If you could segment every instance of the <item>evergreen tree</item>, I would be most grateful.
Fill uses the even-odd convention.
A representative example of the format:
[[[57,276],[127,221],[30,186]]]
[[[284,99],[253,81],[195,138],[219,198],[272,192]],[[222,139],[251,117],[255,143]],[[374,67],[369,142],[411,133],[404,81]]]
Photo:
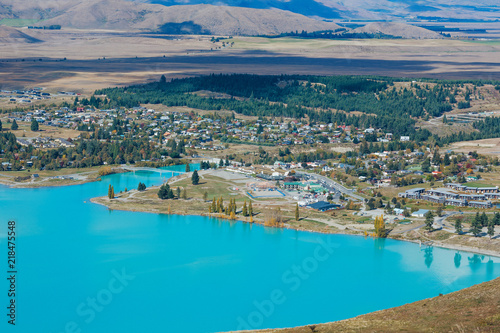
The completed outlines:
[[[113,188],[111,184],[110,184],[108,188],[108,197],[109,199],[113,199],[113,194],[112,196],[113,192]]]
[[[484,227],[488,226],[488,218],[485,212],[483,212],[483,214],[481,216],[481,226]]]
[[[440,217],[442,216],[443,210],[443,206],[442,205],[438,206],[438,207],[436,211],[437,216]]]
[[[203,200],[206,201],[208,200],[208,194],[206,190],[203,194]]]
[[[455,222],[455,227],[456,233],[460,235],[463,232],[462,223],[460,219],[457,219]]]
[[[193,173],[192,178],[191,176],[192,184],[194,185],[198,185],[199,183],[199,176],[197,171],[196,169]]]
[[[425,230],[429,231],[433,231],[434,230],[433,226],[434,220],[434,214],[431,212],[433,211],[428,211],[425,215]]]
[[[249,216],[253,217],[253,210],[252,203],[253,202],[249,201],[248,212]]]
[[[298,221],[299,221],[300,217],[299,212],[299,207],[298,203],[296,203],[295,212],[295,220]]]
[[[212,203],[212,212],[216,212],[217,210],[217,205],[215,197],[214,196]]]
[[[17,123],[15,119],[14,119],[11,126],[11,130],[12,130],[14,131],[19,129],[17,128],[19,128]]]
[[[495,226],[494,221],[493,219],[489,221],[487,226],[488,230],[487,228],[487,233],[490,237],[490,239],[494,236],[494,232],[495,232],[494,228]]]
[[[37,121],[35,120],[37,119],[32,119],[31,126],[31,131],[34,131],[35,132],[39,130],[39,125]]]
[[[185,187],[184,188],[182,194],[182,199],[187,200],[187,191]]]
[[[190,167],[189,163],[187,164],[186,165],[185,171],[186,173],[190,172]]]
[[[179,200],[181,195],[181,191],[180,187],[177,187],[176,192],[176,196]]]
[[[2,130],[2,123],[0,119],[0,133]]]
[[[494,222],[495,225],[500,225],[500,212],[496,212],[498,213],[495,213]]]
[[[482,229],[481,216],[480,218],[479,212],[477,212],[475,218],[472,222],[471,226],[470,231],[476,237],[481,233]]]
[[[172,190],[168,184],[163,184],[160,188],[158,192],[158,197],[163,200],[168,199],[173,199],[174,197],[173,191]]]
[[[145,184],[140,182],[138,185],[138,191],[144,191],[146,190],[146,186]]]

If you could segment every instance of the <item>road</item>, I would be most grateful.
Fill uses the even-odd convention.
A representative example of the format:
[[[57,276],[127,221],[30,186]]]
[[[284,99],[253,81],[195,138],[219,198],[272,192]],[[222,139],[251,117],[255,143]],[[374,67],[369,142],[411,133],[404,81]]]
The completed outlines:
[[[331,191],[335,191],[340,192],[345,195],[349,196],[356,199],[360,201],[364,201],[364,198],[353,193],[355,192],[346,188],[342,185],[338,183],[327,177],[316,174],[304,173],[297,173],[303,175],[317,181],[322,185],[322,186]]]

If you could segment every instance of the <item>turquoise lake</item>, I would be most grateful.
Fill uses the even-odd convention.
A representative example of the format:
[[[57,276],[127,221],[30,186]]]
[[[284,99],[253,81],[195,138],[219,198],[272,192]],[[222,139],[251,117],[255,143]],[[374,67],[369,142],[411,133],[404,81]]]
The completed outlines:
[[[113,184],[116,193],[126,188],[135,189],[140,181],[148,186],[160,184],[169,173],[137,172],[104,177],[102,181],[75,186],[33,189],[13,189],[0,186],[0,257],[2,270],[0,286],[1,332],[25,332],[48,333],[76,332],[215,332],[242,329],[276,328],[334,321],[456,291],[500,276],[500,258],[436,248],[422,248],[413,243],[340,235],[328,235],[273,228],[194,216],[171,216],[143,213],[112,211],[88,201],[93,197],[107,195],[108,184]],[[7,271],[7,224],[10,219],[16,221],[17,234],[16,249],[16,327],[7,323],[8,290]],[[172,170],[184,171],[181,166]]]

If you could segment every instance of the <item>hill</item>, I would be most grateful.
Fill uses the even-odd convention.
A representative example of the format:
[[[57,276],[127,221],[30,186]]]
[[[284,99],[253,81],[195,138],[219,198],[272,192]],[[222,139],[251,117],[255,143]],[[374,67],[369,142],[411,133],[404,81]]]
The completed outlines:
[[[298,30],[314,31],[321,30],[334,30],[340,27],[334,23],[320,21],[301,15],[277,9],[257,9],[234,7],[203,5],[173,6],[152,5],[120,0],[111,0],[95,1],[82,1],[53,18],[43,21],[43,25],[50,25],[55,24],[78,29],[107,29],[160,31],[164,33],[176,34],[180,33],[230,35],[271,35]]]
[[[41,42],[41,40],[37,39],[22,32],[16,29],[10,27],[4,26],[0,26],[0,43],[34,43]]]
[[[144,0],[153,3],[159,3],[167,5],[211,4],[215,5],[223,3],[223,5],[265,9],[275,8],[289,11],[312,17],[319,17],[329,19],[336,19],[340,18],[347,19],[378,20],[410,20],[416,18],[431,18],[435,20],[461,19],[472,20],[497,20],[500,7],[497,0],[476,0],[472,5],[470,0],[361,0],[254,0],[250,1],[234,0]]]
[[[431,31],[427,29],[403,23],[378,22],[376,23],[371,23],[359,28],[352,30],[353,33],[382,33],[388,35],[410,39],[440,39],[445,38],[437,32]]]
[[[333,30],[340,28],[339,26],[333,23],[315,20],[298,14],[276,9],[256,9],[237,7],[232,7],[205,5],[194,5],[190,6],[179,6],[165,7],[166,9],[156,15],[148,17],[141,23],[134,26],[147,29],[156,25],[162,27],[162,32],[169,33],[176,33],[177,29],[187,29],[188,33],[192,28],[218,35],[274,35],[286,32],[306,30],[306,31]]]
[[[500,332],[500,316],[498,311],[500,295],[500,278],[497,279],[449,294],[404,305],[400,307],[384,310],[337,322],[294,328],[258,331],[262,333],[270,332],[277,333],[308,333],[312,332],[323,333],[346,332],[366,333],[415,332]]]

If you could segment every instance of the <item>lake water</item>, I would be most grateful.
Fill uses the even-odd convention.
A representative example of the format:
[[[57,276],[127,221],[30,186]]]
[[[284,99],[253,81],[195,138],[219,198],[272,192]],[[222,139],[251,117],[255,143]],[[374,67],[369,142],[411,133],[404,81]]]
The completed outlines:
[[[169,216],[155,214],[113,211],[89,202],[90,197],[107,195],[108,184],[113,184],[116,191],[136,188],[140,181],[148,186],[161,183],[167,174],[137,172],[107,176],[98,182],[75,186],[33,189],[12,189],[0,186],[0,258],[2,270],[0,286],[1,332],[107,332],[211,332],[241,329],[286,327],[339,320],[455,291],[498,277],[500,273],[499,258],[437,248],[420,249],[418,245],[405,242],[340,235],[327,235],[272,228],[194,216]],[[15,220],[18,234],[16,245],[17,268],[16,295],[16,327],[7,324],[8,289],[7,272],[7,220]]]

